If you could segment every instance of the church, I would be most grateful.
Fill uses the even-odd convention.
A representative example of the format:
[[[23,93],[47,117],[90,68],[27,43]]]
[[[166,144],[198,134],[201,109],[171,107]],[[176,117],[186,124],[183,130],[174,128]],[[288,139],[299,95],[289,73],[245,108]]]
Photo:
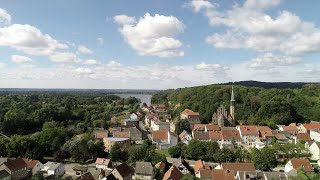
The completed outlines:
[[[236,126],[235,113],[235,102],[233,86],[232,87],[231,97],[230,104],[230,108],[229,113],[223,105],[220,105],[220,106],[214,114],[213,113],[212,120],[212,124],[218,125],[220,127],[234,127]]]

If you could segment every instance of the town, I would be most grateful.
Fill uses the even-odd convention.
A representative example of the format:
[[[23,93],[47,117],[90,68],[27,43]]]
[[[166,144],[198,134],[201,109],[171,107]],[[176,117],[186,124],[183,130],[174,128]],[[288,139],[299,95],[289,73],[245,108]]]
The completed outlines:
[[[82,179],[86,180],[93,179],[143,179],[148,180],[155,179],[172,180],[185,179],[244,180],[251,180],[294,179],[300,176],[320,178],[318,174],[320,162],[320,122],[300,123],[292,123],[288,125],[278,125],[274,128],[263,126],[251,125],[237,119],[237,108],[236,95],[232,85],[229,110],[221,104],[212,116],[211,122],[207,124],[201,124],[199,113],[189,109],[184,109],[180,114],[179,118],[174,120],[167,104],[156,104],[148,105],[144,103],[136,112],[125,114],[117,118],[113,116],[110,126],[106,129],[98,125],[92,130],[89,138],[99,141],[103,144],[103,150],[105,155],[84,161],[82,149],[80,139],[87,135],[80,134],[72,138],[74,140],[63,145],[63,148],[69,149],[73,146],[78,150],[67,160],[63,150],[53,158],[42,161],[25,157],[0,157],[0,180],[41,179]],[[52,126],[53,121],[46,124],[46,126]],[[87,142],[83,146],[92,146]],[[6,140],[10,138],[2,134]]]

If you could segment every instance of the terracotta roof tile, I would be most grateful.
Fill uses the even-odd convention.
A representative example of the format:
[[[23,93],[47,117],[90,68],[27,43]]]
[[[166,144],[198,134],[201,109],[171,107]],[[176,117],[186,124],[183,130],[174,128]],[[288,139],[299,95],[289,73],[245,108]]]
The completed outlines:
[[[164,130],[159,130],[157,131],[153,131],[152,134],[152,139],[156,140],[157,139],[162,139],[160,140],[168,139],[168,131]]]
[[[111,161],[110,160],[110,159],[101,158],[97,158],[95,164],[101,165],[105,165],[108,166]]]
[[[103,139],[104,137],[108,137],[108,131],[102,130],[100,131],[96,131],[95,134],[95,138],[98,139]]]
[[[208,132],[197,131],[193,132],[193,138],[197,140],[204,141],[209,141],[210,139],[209,132]]]
[[[249,136],[247,135],[255,136],[259,136],[259,132],[258,131],[257,126],[240,126],[240,130],[242,135]]]
[[[222,135],[221,131],[209,131],[209,136],[212,141],[218,141],[222,140]]]
[[[185,109],[181,114],[185,114],[189,116],[199,116],[199,113],[197,112],[195,112],[189,109]]]
[[[312,172],[314,171],[312,165],[311,165],[309,160],[307,159],[292,159],[290,160],[294,169],[297,169],[302,168],[307,172]]]
[[[305,127],[306,130],[319,129],[320,129],[320,123],[311,123],[307,124],[300,124]]]
[[[164,174],[163,179],[164,180],[170,180],[168,179],[173,180],[180,180],[183,176],[183,174],[176,168],[178,167],[173,166]]]
[[[284,132],[285,131],[298,131],[298,130],[297,126],[281,126]]]
[[[18,158],[16,159],[8,159],[6,163],[5,161],[3,164],[8,167],[11,171],[15,171],[25,168],[27,168],[27,164],[25,162],[22,158]]]
[[[235,172],[234,170],[225,169],[219,170],[221,169],[213,169],[212,172],[212,179],[217,180],[232,180],[236,179],[234,178]]]
[[[36,160],[35,160],[23,158],[23,159],[26,164],[28,169],[33,169],[35,165],[40,161]]]
[[[253,163],[241,163],[237,162],[233,163],[225,162],[226,163],[221,163],[222,169],[227,169],[236,171],[234,172],[238,171],[255,171],[255,167]]]
[[[296,137],[298,140],[311,141],[312,141],[312,140],[309,134],[305,133],[299,133],[301,134],[297,134]]]
[[[130,132],[124,131],[120,132],[122,131],[117,131],[113,133],[113,137],[120,138],[129,138],[130,136]]]
[[[241,139],[239,131],[235,130],[224,129],[226,130],[222,130],[222,138],[226,140],[233,140],[231,139],[239,140]]]
[[[204,168],[204,165],[202,160],[199,160],[195,162],[194,169],[194,170],[195,175],[200,169]]]

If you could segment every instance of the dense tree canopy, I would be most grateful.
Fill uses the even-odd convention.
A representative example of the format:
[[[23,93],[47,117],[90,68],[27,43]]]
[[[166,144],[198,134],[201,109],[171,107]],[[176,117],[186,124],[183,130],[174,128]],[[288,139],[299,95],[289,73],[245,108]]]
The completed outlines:
[[[275,127],[274,124],[288,124],[292,122],[299,122],[320,121],[320,111],[317,110],[320,108],[320,84],[305,84],[302,88],[290,89],[267,89],[255,87],[247,87],[238,85],[234,86],[234,89],[236,101],[236,119],[245,121],[249,124],[261,124]],[[227,107],[230,105],[231,85],[209,85],[190,88],[185,88],[174,90],[168,90],[159,92],[153,95],[152,99],[152,103],[166,103],[170,104],[170,108],[173,112],[173,117],[178,118],[180,113],[186,108],[191,109],[200,113],[202,122],[209,122],[213,113],[217,110],[221,103]]]

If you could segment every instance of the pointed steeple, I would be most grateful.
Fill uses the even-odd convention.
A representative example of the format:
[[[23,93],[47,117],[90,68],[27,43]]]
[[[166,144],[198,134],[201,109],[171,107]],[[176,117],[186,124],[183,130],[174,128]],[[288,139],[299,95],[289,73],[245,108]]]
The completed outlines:
[[[233,86],[232,86],[231,99],[230,101],[235,102],[234,91]]]

